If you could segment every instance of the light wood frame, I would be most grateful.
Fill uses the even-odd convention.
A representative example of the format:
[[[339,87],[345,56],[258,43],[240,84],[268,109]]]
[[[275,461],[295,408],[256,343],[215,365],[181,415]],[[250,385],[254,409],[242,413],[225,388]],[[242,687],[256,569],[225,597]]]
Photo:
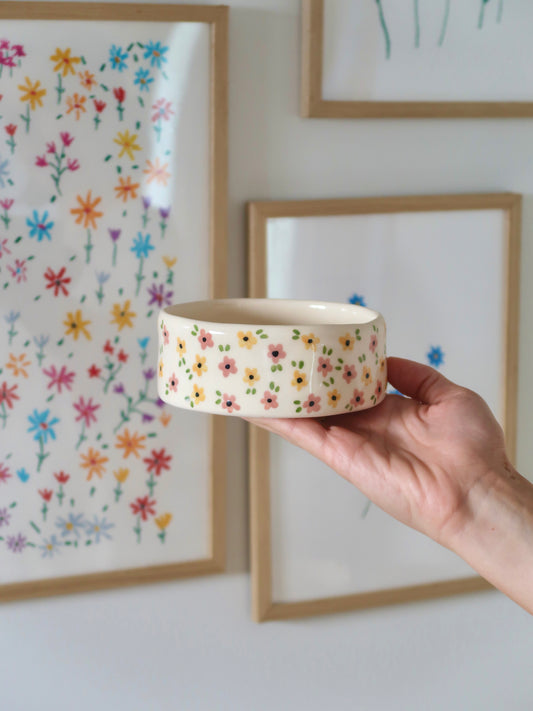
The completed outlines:
[[[503,426],[510,460],[514,462],[516,453],[516,429],[518,361],[519,297],[521,215],[522,199],[520,195],[511,193],[479,194],[287,201],[251,202],[248,206],[249,270],[249,297],[267,297],[266,250],[267,225],[268,219],[279,218],[377,214],[430,211],[501,209],[507,214],[507,233],[505,263],[506,282],[505,327],[506,348],[504,357],[505,387]],[[271,511],[270,501],[269,432],[250,424],[249,437],[251,561],[252,587],[252,615],[256,622],[313,616],[414,601],[491,589],[490,583],[478,576],[461,579],[295,602],[278,602],[272,598]]]
[[[470,102],[454,101],[359,101],[325,100],[322,96],[322,75],[324,24],[324,0],[302,0],[302,67],[301,90],[301,113],[303,117],[331,118],[514,118],[533,117],[533,102],[509,101],[474,101]]]
[[[210,28],[210,219],[209,223],[210,259],[210,298],[220,298],[227,294],[227,176],[228,154],[227,142],[228,126],[228,30],[229,8],[225,6],[56,2],[13,2],[0,2],[0,20],[80,20],[156,22],[192,22],[207,23]],[[0,585],[0,602],[117,588],[140,584],[168,581],[182,578],[224,572],[226,562],[226,418],[210,416],[210,471],[209,494],[210,524],[210,552],[207,558],[190,561],[106,572],[54,578]]]

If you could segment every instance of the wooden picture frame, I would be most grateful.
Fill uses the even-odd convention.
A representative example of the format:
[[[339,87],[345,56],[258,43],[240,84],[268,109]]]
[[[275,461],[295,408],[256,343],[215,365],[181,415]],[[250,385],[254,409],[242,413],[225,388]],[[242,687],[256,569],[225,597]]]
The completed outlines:
[[[119,277],[124,280],[124,288],[119,290],[121,299],[130,298],[132,305],[114,314],[115,331],[118,326],[118,332],[115,339],[107,339],[104,347],[104,354],[99,350],[99,357],[103,360],[104,355],[112,376],[107,379],[104,394],[112,391],[107,389],[117,372],[113,365],[108,365],[117,355],[124,367],[120,377],[127,377],[124,373],[127,365],[136,369],[138,366],[129,365],[138,362],[138,355],[128,351],[126,338],[129,338],[128,343],[137,341],[141,349],[141,365],[147,356],[150,358],[140,369],[131,371],[130,382],[143,382],[142,368],[147,369],[145,396],[141,397],[141,404],[151,407],[152,404],[161,407],[165,404],[158,400],[156,390],[153,397],[147,386],[155,386],[155,370],[157,366],[157,307],[160,299],[165,303],[176,291],[172,292],[167,285],[177,286],[174,273],[186,284],[179,291],[181,300],[186,298],[218,298],[226,295],[227,277],[226,274],[227,263],[226,263],[227,246],[228,18],[229,18],[228,6],[53,2],[0,2],[0,17],[2,21],[3,37],[6,37],[0,56],[3,60],[4,82],[0,74],[0,94],[4,94],[1,114],[3,114],[2,124],[7,124],[10,119],[17,129],[9,129],[2,125],[3,136],[5,127],[8,139],[12,139],[10,162],[2,176],[0,187],[6,190],[0,190],[0,198],[7,198],[2,202],[4,231],[0,234],[0,245],[9,259],[16,257],[16,244],[30,244],[35,248],[37,241],[43,243],[52,242],[51,245],[45,244],[51,251],[56,243],[59,254],[61,249],[71,249],[71,252],[80,248],[69,244],[67,237],[61,242],[64,235],[59,235],[51,229],[50,221],[53,219],[57,226],[66,223],[69,214],[73,227],[72,234],[76,229],[73,216],[76,214],[71,204],[68,204],[69,187],[64,188],[67,178],[63,179],[62,173],[52,176],[52,181],[46,182],[43,174],[41,202],[33,206],[39,219],[33,221],[46,224],[35,224],[33,234],[27,235],[29,222],[25,223],[30,205],[24,206],[24,200],[30,200],[19,179],[23,174],[42,170],[47,166],[47,172],[53,160],[46,156],[56,152],[60,164],[65,158],[67,147],[78,135],[76,132],[93,136],[89,142],[96,154],[99,151],[98,138],[106,131],[106,117],[113,131],[108,137],[107,147],[111,147],[107,165],[117,167],[117,175],[123,175],[127,171],[134,179],[139,179],[139,184],[131,191],[131,181],[128,177],[125,183],[121,182],[116,196],[111,191],[97,207],[102,208],[105,216],[101,223],[103,225],[107,215],[106,208],[109,206],[109,214],[113,213],[117,224],[106,224],[105,238],[99,239],[98,230],[94,230],[94,243],[89,235],[84,254],[74,256],[69,263],[91,262],[90,267],[81,268],[73,278],[63,282],[64,292],[60,283],[55,289],[54,283],[50,282],[52,289],[61,297],[66,291],[73,297],[75,287],[88,277],[89,270],[92,272],[94,266],[100,266],[105,250],[110,255],[106,268],[110,266],[111,252],[109,251],[114,246],[112,269],[107,276],[109,285],[114,285],[115,274],[124,273]],[[25,547],[33,545],[34,549],[41,548],[43,557],[47,555],[46,541],[51,555],[57,544],[65,558],[66,545],[70,545],[69,554],[74,546],[81,550],[84,543],[94,549],[101,537],[105,544],[106,532],[111,530],[109,523],[101,529],[96,525],[102,517],[101,511],[112,510],[114,502],[110,487],[117,486],[113,490],[117,502],[124,495],[130,483],[133,491],[135,486],[144,486],[143,480],[147,475],[150,479],[146,483],[149,493],[144,503],[138,503],[143,497],[138,497],[127,509],[129,516],[133,513],[137,519],[131,518],[132,525],[136,523],[137,542],[149,539],[155,555],[147,550],[144,562],[138,563],[125,553],[135,551],[136,537],[132,536],[131,545],[126,542],[113,560],[113,553],[102,554],[102,560],[90,560],[86,569],[80,564],[73,563],[73,573],[69,573],[68,563],[61,570],[57,569],[51,575],[42,574],[37,576],[27,570],[22,576],[23,566],[21,569],[21,577],[17,578],[17,568],[9,571],[0,563],[0,602],[144,584],[193,576],[223,572],[226,560],[226,419],[211,416],[184,415],[190,418],[191,428],[198,427],[198,438],[205,437],[205,443],[199,447],[203,456],[198,456],[198,469],[196,476],[203,481],[197,497],[190,506],[197,506],[199,511],[200,502],[205,500],[205,511],[195,526],[198,528],[198,534],[191,530],[191,538],[198,536],[198,543],[192,542],[190,550],[198,549],[202,554],[191,555],[186,543],[180,548],[173,541],[168,548],[172,548],[172,553],[158,554],[165,547],[155,548],[167,539],[172,540],[171,527],[180,525],[175,515],[172,523],[172,516],[165,511],[176,504],[178,494],[186,501],[187,497],[179,493],[179,489],[170,489],[169,479],[164,480],[165,473],[176,476],[180,468],[177,465],[180,455],[174,444],[179,441],[179,434],[169,435],[172,426],[164,431],[171,418],[178,418],[175,410],[171,415],[169,408],[161,415],[161,418],[156,417],[157,409],[143,414],[142,421],[132,409],[132,400],[136,398],[129,398],[127,389],[121,384],[114,386],[115,397],[126,396],[128,403],[121,412],[121,418],[126,418],[118,424],[123,428],[116,435],[122,435],[121,444],[107,444],[110,449],[106,453],[100,444],[108,439],[114,441],[111,419],[107,414],[101,418],[102,424],[96,426],[103,430],[95,440],[91,436],[95,426],[85,434],[85,427],[95,423],[94,412],[97,410],[93,400],[95,393],[99,408],[102,403],[100,400],[104,395],[99,393],[98,381],[104,379],[101,368],[94,366],[93,375],[95,380],[87,380],[87,373],[81,371],[72,375],[74,384],[83,382],[83,394],[92,396],[81,402],[81,410],[71,411],[72,402],[69,400],[70,385],[72,380],[67,380],[55,395],[55,404],[52,398],[45,399],[43,392],[47,395],[51,392],[45,388],[48,382],[42,372],[51,363],[50,359],[42,362],[45,356],[41,347],[41,356],[34,357],[33,352],[28,360],[33,361],[29,374],[35,384],[35,406],[44,410],[52,399],[50,407],[55,411],[51,415],[45,413],[43,424],[50,427],[59,421],[59,428],[66,431],[73,424],[68,422],[69,418],[73,423],[78,411],[84,425],[78,443],[84,443],[87,438],[89,442],[79,449],[81,451],[89,444],[100,449],[98,454],[101,463],[104,454],[107,454],[106,461],[113,462],[114,448],[122,447],[124,457],[132,455],[123,466],[135,467],[135,475],[141,483],[133,483],[131,478],[127,481],[124,478],[124,470],[119,469],[115,473],[115,482],[111,471],[103,471],[103,466],[87,455],[88,459],[76,470],[69,470],[69,475],[57,471],[62,466],[59,459],[54,464],[55,469],[47,468],[48,462],[44,461],[50,452],[44,452],[43,445],[52,450],[55,434],[48,439],[42,435],[39,441],[41,459],[38,454],[38,471],[31,469],[29,465],[25,465],[18,472],[16,463],[24,455],[22,446],[13,451],[13,444],[6,435],[8,428],[4,429],[2,445],[0,446],[0,494],[3,502],[0,503],[0,550],[9,548],[13,553],[20,553]],[[82,48],[81,52],[78,46],[78,56],[76,57],[76,34],[69,32],[68,36],[56,51],[56,56],[47,57],[55,52],[56,44],[50,47],[38,44],[34,56],[41,50],[48,53],[43,58],[43,68],[46,61],[46,71],[51,74],[50,59],[57,64],[57,88],[48,87],[48,77],[40,77],[43,83],[34,86],[32,81],[22,88],[35,90],[33,96],[19,97],[21,102],[28,101],[27,119],[20,113],[21,124],[18,115],[20,108],[26,108],[24,104],[16,106],[16,113],[8,102],[8,92],[4,90],[9,79],[20,85],[26,74],[24,73],[24,63],[31,53],[28,44],[11,36],[11,29],[20,28],[24,22],[29,26],[41,22],[54,22],[53,28],[57,23],[72,22],[71,29],[77,28],[79,23],[117,23],[109,25],[113,31],[115,27],[120,39],[130,32],[132,36],[140,32],[145,34],[145,44],[137,42],[139,49],[131,43],[131,48],[113,46],[118,51],[117,62],[124,61],[124,67],[120,67],[120,73],[113,71],[112,57],[101,65],[98,71],[95,57],[83,54],[83,42],[78,43]],[[148,170],[144,171],[149,177],[143,179],[141,170],[133,171],[140,166],[132,165],[135,161],[127,161],[129,147],[133,157],[133,151],[141,150],[141,147],[135,145],[135,135],[127,147],[125,144],[124,133],[117,134],[121,142],[111,140],[117,129],[131,129],[132,134],[135,130],[141,139],[146,138],[147,143],[169,148],[164,155],[173,155],[176,145],[179,147],[177,122],[172,117],[179,111],[182,123],[190,118],[189,114],[194,111],[201,111],[203,106],[208,107],[202,116],[198,131],[204,131],[196,142],[202,146],[198,148],[198,154],[187,154],[180,147],[183,164],[190,167],[198,157],[198,178],[193,186],[205,184],[204,192],[196,200],[205,202],[203,222],[194,222],[194,216],[182,216],[181,221],[170,210],[162,207],[167,204],[161,201],[168,199],[168,205],[173,205],[177,195],[183,204],[183,178],[173,175],[167,190],[167,182],[157,179],[150,184],[151,175]],[[171,72],[182,64],[173,65],[178,55],[171,55],[174,49],[171,41],[166,46],[164,28],[175,24],[182,31],[181,39],[189,39],[187,59],[191,60],[183,64],[191,72],[197,71],[199,90],[192,92],[184,87],[186,82],[174,90],[182,93],[179,98],[187,97],[187,108],[177,102],[173,105],[165,99],[159,99],[155,90],[151,92],[158,82],[153,80],[157,77],[160,86],[171,87],[173,91],[179,77],[175,74],[169,76],[163,73],[169,67]],[[192,226],[195,228],[195,238],[199,251],[196,257],[199,266],[198,287],[193,282],[192,292],[188,294],[187,277],[179,275],[192,270],[186,266],[184,271],[179,265],[173,270],[176,258],[162,257],[166,265],[166,271],[161,266],[158,273],[156,270],[150,277],[141,271],[143,262],[140,257],[160,256],[167,253],[163,249],[173,252],[177,249],[176,234],[181,239],[180,256],[192,254],[193,247],[185,244],[181,233]],[[21,502],[30,499],[30,494],[38,496],[37,487],[45,487],[40,490],[41,498],[38,503],[43,506],[41,519],[32,518],[32,530],[28,528],[30,534],[39,531],[39,521],[50,521],[52,515],[65,514],[66,529],[62,531],[57,523],[55,535],[50,535],[44,543],[38,537],[33,544],[29,542],[28,530],[18,536],[15,535],[24,525],[21,517],[17,520],[16,530],[9,528],[8,523],[14,524]],[[69,511],[68,487],[82,481],[88,471],[93,481],[90,495],[87,487],[87,502],[94,496],[94,502],[99,496],[104,485],[100,483],[103,472],[112,483],[107,485],[105,496],[108,496],[111,506],[98,509],[98,517],[93,508],[90,513],[94,514],[94,521],[91,522],[89,513],[86,512],[80,517],[71,519],[66,516],[71,514]],[[92,289],[80,300],[84,310],[86,304],[96,313],[95,308],[103,303],[100,319],[96,330],[92,321],[83,322],[74,315],[74,305],[70,303],[72,321],[79,321],[80,342],[83,340],[89,350],[97,338],[100,345],[100,335],[110,328],[104,291],[112,286],[102,288],[105,280],[99,279],[100,293],[97,303]],[[33,168],[34,164],[24,163],[24,159],[21,159],[21,166],[15,167],[19,152],[24,150],[24,141],[27,133],[31,137],[30,120],[41,121],[41,132],[47,130],[44,126],[51,126],[54,118],[58,120],[56,132],[63,132],[59,140],[56,135],[48,137],[56,139],[48,144],[43,157],[35,164],[42,167]],[[136,263],[140,263],[137,277],[137,292],[139,292],[142,280],[152,278],[164,281],[161,287],[154,282],[152,294],[146,282],[143,285],[143,290],[148,289],[154,308],[147,312],[143,306],[143,313],[140,313],[140,301],[135,301],[135,283],[129,278],[132,275],[124,276],[132,259],[130,252],[139,258]],[[4,389],[0,396],[4,428],[6,427],[6,416],[16,418],[16,406],[12,412],[8,407],[22,404],[23,377],[8,384],[10,389]],[[43,288],[43,275],[36,269],[25,285],[27,297],[22,297],[19,302],[21,313],[27,306],[29,312],[32,307],[32,298],[35,300],[49,296],[51,293]],[[148,424],[142,429],[144,423],[150,423],[149,428],[171,438],[166,442],[169,452],[163,448],[161,452],[172,454],[172,467],[169,466],[170,457],[165,457],[153,449],[151,456],[148,437],[160,437],[147,431]],[[132,248],[129,244],[121,249],[123,243],[119,243],[119,258],[116,260],[117,230],[113,236],[111,227],[122,227],[129,235],[123,239],[135,238]],[[75,103],[65,104],[64,91],[67,95],[74,90],[74,85],[67,87],[67,81],[78,79],[78,68],[82,89],[79,89]],[[9,349],[15,349],[17,331],[23,331],[20,327],[25,315],[25,312],[16,326],[14,321],[10,325],[7,317],[6,320],[12,331],[9,333]],[[83,160],[69,159],[69,170],[72,171],[72,181],[77,175],[83,176]],[[0,312],[3,316],[7,298],[16,288],[15,274],[7,289],[4,285],[3,303],[0,301]],[[159,490],[165,490],[166,496],[160,506],[150,502],[155,486],[159,485]],[[186,459],[191,483],[194,479],[195,456],[193,452]],[[113,530],[119,539],[119,524],[121,520],[124,531],[131,528],[126,521],[128,514],[123,514],[123,519],[117,514],[117,525]],[[131,419],[139,430],[139,437],[125,435],[124,424],[133,429]],[[140,320],[136,313],[125,313],[134,310],[143,318],[142,331],[137,332],[132,323]],[[30,344],[30,337],[34,335],[30,328],[26,330],[29,340],[22,346],[29,353],[34,344]],[[126,99],[123,92],[118,95],[112,87],[121,82],[126,87]],[[165,166],[160,167],[163,172],[173,170],[175,166],[170,157]],[[9,371],[5,367],[0,380],[10,380],[9,376],[15,374],[15,370]],[[15,240],[13,231],[9,232],[10,221],[23,236]],[[125,58],[128,55],[132,75],[128,80],[126,71],[121,70],[127,66]],[[134,226],[134,219],[142,220],[141,231],[143,228],[148,234],[138,232],[138,237],[134,236],[141,222]],[[121,162],[117,147],[113,143],[119,143],[126,150]],[[149,155],[154,167],[159,158],[154,161],[158,148],[153,148]],[[20,402],[14,402],[13,384],[20,388],[18,391]],[[68,332],[62,341],[69,341],[69,335],[72,336],[74,329],[66,323]],[[22,425],[12,431],[15,437],[22,436]],[[83,205],[77,205],[80,222],[83,220]],[[57,104],[51,106],[51,94],[57,92]],[[102,184],[108,179],[102,163]],[[154,246],[149,244],[151,236],[158,241],[154,251]],[[24,37],[33,39],[33,28],[28,29],[28,34]],[[95,195],[100,187],[99,180],[94,181]],[[62,200],[66,201],[63,213],[58,206]],[[71,72],[68,70],[67,64],[77,61]],[[128,95],[137,94],[128,107]],[[87,199],[87,206],[96,207],[96,203]],[[51,356],[53,359],[60,351],[59,341],[54,355]],[[135,340],[134,335],[141,335],[150,337]],[[148,522],[158,524],[148,531]],[[79,125],[74,123],[74,114],[80,119]],[[193,60],[200,57],[197,70]],[[158,269],[152,261],[147,268]],[[88,163],[90,156],[80,151]],[[38,265],[39,257],[29,257]],[[162,109],[157,117],[154,112],[158,107]],[[59,179],[63,180],[61,193],[59,189]],[[103,77],[107,77],[109,86],[105,86]],[[145,190],[141,209],[141,191]],[[121,210],[124,207],[124,212],[117,212],[117,202]],[[59,123],[65,117],[70,123]],[[40,212],[47,210],[46,216],[41,217]],[[64,279],[65,274],[58,276],[59,282]],[[88,32],[96,31],[88,24]],[[203,460],[206,464],[202,474],[201,470]],[[3,269],[3,278],[10,275]],[[104,60],[108,59],[108,44]],[[165,143],[165,133],[167,131],[168,145]],[[195,418],[206,418],[196,420],[197,424],[191,424]],[[47,32],[40,33],[42,37],[47,37]],[[17,212],[18,202],[23,204]],[[48,96],[45,96],[44,87],[48,90]],[[164,442],[159,439],[155,440],[161,445]],[[181,535],[181,540],[186,540],[187,536]],[[100,215],[94,214],[99,223]],[[191,128],[187,128],[189,140]],[[67,44],[74,49],[65,49]],[[75,342],[72,343],[72,350],[75,350]],[[179,511],[184,510],[181,502]],[[194,87],[194,81],[187,84]],[[135,159],[142,155],[135,153]],[[59,509],[57,499],[63,508]],[[29,490],[33,483],[34,491]],[[123,124],[116,123],[124,119]],[[74,497],[70,502],[74,506]],[[172,56],[167,64],[167,57]],[[169,119],[167,124],[162,119]],[[37,297],[34,297],[34,292],[38,292]],[[7,337],[4,339],[7,348]],[[107,103],[107,111],[103,111]],[[79,141],[73,145],[81,145]],[[80,240],[79,233],[75,237]],[[126,326],[122,334],[122,326]],[[60,431],[56,432],[60,439]],[[189,478],[185,486],[189,486]],[[71,535],[73,530],[77,536]],[[82,102],[81,94],[85,95]],[[50,456],[49,462],[55,457]],[[54,490],[46,489],[53,486]],[[46,109],[49,109],[49,114],[46,114]],[[67,172],[68,180],[71,174]],[[126,189],[129,189],[129,194],[126,194]],[[53,193],[53,198],[47,199]],[[59,486],[59,493],[55,489]],[[131,112],[128,119],[128,110]],[[55,37],[49,41],[54,42]],[[94,134],[92,123],[94,121]],[[52,116],[52,112],[58,116]],[[91,336],[91,342],[87,334]],[[129,564],[123,562],[129,560]],[[73,113],[67,116],[74,109]]]
[[[301,116],[309,118],[496,118],[523,118],[533,116],[533,102],[525,100],[462,100],[363,100],[324,98],[323,91],[324,23],[325,0],[302,0],[302,64],[301,87]],[[370,70],[363,68],[361,72],[374,71],[374,57],[369,57]],[[415,4],[418,40],[420,35],[420,22]],[[402,7],[400,11],[410,18],[414,12]],[[447,4],[446,23],[450,14],[449,4]],[[478,31],[480,27],[473,24],[472,31]],[[383,6],[378,1],[376,10]]]
[[[509,193],[315,200],[250,202],[248,208],[249,242],[249,295],[253,297],[333,299],[310,269],[311,259],[316,260],[325,281],[333,263],[339,265],[338,235],[332,230],[333,218],[400,217],[413,213],[429,220],[457,212],[458,216],[495,216],[501,213],[502,239],[502,264],[494,264],[496,274],[501,268],[501,337],[504,342],[498,361],[501,365],[501,420],[510,457],[514,461],[516,445],[521,196]],[[249,426],[251,559],[253,619],[258,622],[326,614],[490,589],[490,584],[480,577],[469,574],[442,579],[438,577],[415,584],[394,585],[350,593],[310,596],[300,599],[292,586],[288,599],[280,599],[273,590],[276,569],[280,581],[297,554],[282,563],[274,559],[274,535],[277,539],[277,555],[281,557],[296,526],[294,522],[298,512],[293,501],[302,499],[302,521],[311,518],[318,530],[315,541],[321,542],[322,518],[329,509],[321,501],[339,501],[351,495],[355,488],[328,472],[324,464],[316,464],[324,469],[311,478],[311,456],[259,428]],[[321,566],[338,574],[345,550],[330,561],[309,554],[308,569],[315,565],[319,578]],[[368,535],[375,537],[384,521],[412,533],[409,529],[375,509],[382,517]],[[357,232],[354,222],[344,222],[340,231],[357,240],[364,231]],[[274,481],[270,462],[274,443],[276,467],[285,460],[290,470],[277,471]],[[328,234],[327,253],[318,258],[317,241],[319,234]],[[355,507],[342,504],[339,508],[338,520],[358,514]],[[273,503],[273,483],[287,480],[287,493],[280,488]],[[399,230],[384,228],[384,241],[398,238]],[[354,529],[344,529],[339,522],[339,541],[349,534],[354,541]],[[314,231],[305,221],[326,218]],[[307,528],[290,550],[297,548],[311,531]],[[280,452],[295,451],[292,459],[280,460]],[[306,235],[314,237],[304,250],[301,245]],[[380,311],[387,316],[380,304],[371,302],[367,305]],[[352,254],[341,257],[350,264],[356,264]],[[323,487],[319,492],[306,493],[306,487]],[[328,523],[336,528],[335,507]],[[368,239],[379,240],[380,231],[376,229]],[[310,283],[309,292],[301,293],[301,284]],[[394,323],[387,323],[387,330],[392,338]],[[366,273],[364,260],[357,273]],[[373,560],[379,568],[379,559],[374,552]],[[422,536],[436,550],[439,546]],[[343,281],[343,269],[335,279]],[[269,263],[276,274],[267,272]],[[298,467],[302,470],[302,479],[298,478]],[[285,290],[278,284],[289,284]],[[302,264],[295,255],[303,256]]]

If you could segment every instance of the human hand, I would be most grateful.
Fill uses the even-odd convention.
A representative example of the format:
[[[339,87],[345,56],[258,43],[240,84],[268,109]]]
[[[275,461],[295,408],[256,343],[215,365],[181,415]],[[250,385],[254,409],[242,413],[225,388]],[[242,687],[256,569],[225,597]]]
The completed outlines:
[[[389,382],[398,390],[408,396],[388,395],[380,405],[368,410],[319,419],[257,419],[252,422],[280,435],[316,456],[356,486],[370,499],[392,516],[449,547],[453,547],[454,540],[470,523],[472,516],[471,496],[474,489],[486,486],[487,480],[510,465],[506,455],[503,432],[484,401],[473,392],[452,383],[434,369],[405,359],[388,358]]]

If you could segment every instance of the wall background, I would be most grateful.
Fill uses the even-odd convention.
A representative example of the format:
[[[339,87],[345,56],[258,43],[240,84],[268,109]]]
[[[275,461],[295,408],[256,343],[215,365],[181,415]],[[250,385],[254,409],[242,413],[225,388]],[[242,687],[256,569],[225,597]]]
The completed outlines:
[[[523,711],[532,708],[533,619],[498,592],[493,592],[304,621],[256,625],[251,622],[247,543],[246,437],[242,422],[229,420],[233,456],[228,463],[228,572],[222,576],[98,593],[7,604],[0,608],[0,706],[7,711],[97,710],[278,711],[352,710],[435,711]],[[299,118],[300,11],[299,0],[226,0],[230,6],[230,117],[229,232],[230,296],[245,295],[245,202],[250,199],[283,199],[512,190],[524,194],[522,264],[518,452],[518,470],[533,479],[533,442],[529,430],[533,412],[533,385],[526,368],[533,358],[533,253],[533,120],[403,121],[341,121]]]

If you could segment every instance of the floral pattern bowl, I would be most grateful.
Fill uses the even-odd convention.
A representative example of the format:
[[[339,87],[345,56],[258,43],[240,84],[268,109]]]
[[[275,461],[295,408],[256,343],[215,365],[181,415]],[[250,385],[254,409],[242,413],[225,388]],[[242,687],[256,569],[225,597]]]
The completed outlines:
[[[385,346],[386,329],[383,317],[373,310],[357,305],[325,302],[272,299],[222,299],[180,304],[164,308],[158,315],[159,345],[158,391],[160,398],[171,405],[210,413],[251,417],[320,417],[361,410],[377,405],[385,396],[387,377]]]

